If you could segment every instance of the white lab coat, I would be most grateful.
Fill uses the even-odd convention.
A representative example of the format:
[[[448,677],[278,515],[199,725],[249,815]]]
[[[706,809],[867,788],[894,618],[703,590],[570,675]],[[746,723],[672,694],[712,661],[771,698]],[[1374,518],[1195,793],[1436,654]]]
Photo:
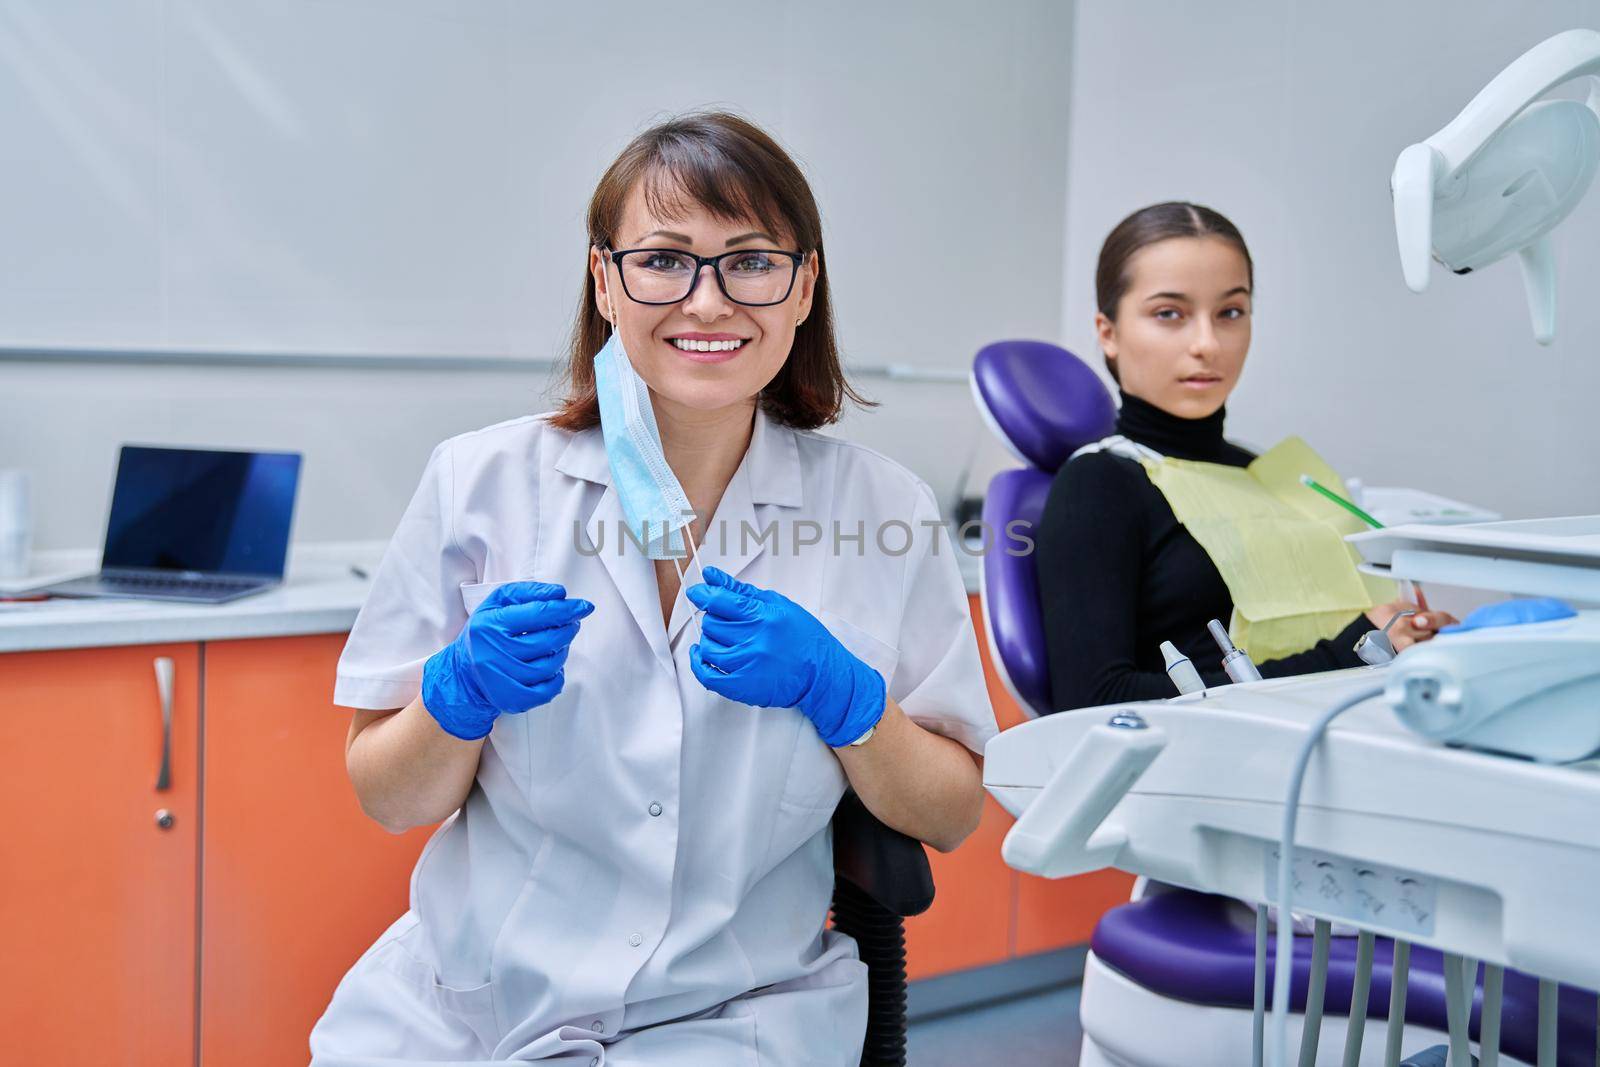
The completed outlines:
[[[825,928],[833,880],[829,820],[847,784],[840,762],[798,710],[747,707],[706,691],[687,665],[697,626],[683,597],[664,628],[652,565],[632,543],[617,551],[623,517],[598,428],[572,435],[531,416],[456,437],[437,448],[383,560],[339,664],[335,703],[369,709],[401,708],[418,695],[423,661],[454,638],[470,612],[496,584],[529,578],[559,583],[597,606],[571,647],[562,695],[548,705],[496,721],[466,804],[432,836],[413,873],[410,909],[351,968],[310,1037],[315,1065],[369,1067],[407,1062],[541,1061],[586,1065],[855,1066],[865,1025],[866,977],[852,941]],[[888,680],[889,691],[913,720],[978,752],[996,731],[951,539],[925,526],[939,517],[929,488],[896,464],[860,446],[781,426],[758,413],[752,441],[700,548],[703,562],[796,600]],[[760,536],[775,521],[779,540]]]

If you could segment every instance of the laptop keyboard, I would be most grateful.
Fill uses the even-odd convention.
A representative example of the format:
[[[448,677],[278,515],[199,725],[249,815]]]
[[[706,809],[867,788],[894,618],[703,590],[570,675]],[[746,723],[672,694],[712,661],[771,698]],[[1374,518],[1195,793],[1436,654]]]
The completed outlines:
[[[147,591],[169,590],[191,592],[229,592],[254,588],[261,583],[254,580],[242,579],[199,578],[176,576],[143,576],[102,574],[99,579],[102,583],[123,589]]]

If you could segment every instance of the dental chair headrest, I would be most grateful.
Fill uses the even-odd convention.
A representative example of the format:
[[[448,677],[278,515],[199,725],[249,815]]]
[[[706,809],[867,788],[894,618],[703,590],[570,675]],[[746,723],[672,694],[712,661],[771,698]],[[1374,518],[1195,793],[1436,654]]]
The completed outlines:
[[[1051,475],[1080,447],[1097,441],[1113,432],[1116,414],[1111,395],[1097,374],[1079,358],[1060,346],[1041,341],[1011,340],[988,344],[976,354],[970,379],[977,407],[992,431],[1020,462]]]

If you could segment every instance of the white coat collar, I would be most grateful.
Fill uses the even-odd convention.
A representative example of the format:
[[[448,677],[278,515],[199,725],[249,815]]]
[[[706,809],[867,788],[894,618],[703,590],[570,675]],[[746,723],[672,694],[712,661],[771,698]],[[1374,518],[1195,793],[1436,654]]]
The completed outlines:
[[[770,504],[787,507],[799,507],[803,501],[801,469],[796,431],[773,421],[758,406],[751,441],[741,465],[748,477],[752,504]],[[575,478],[606,486],[611,485],[611,475],[600,427],[594,427],[571,435],[555,466],[556,470]]]
[[[589,549],[599,556],[663,668],[674,670],[671,645],[692,615],[690,604],[680,596],[669,625],[663,628],[653,565],[639,552],[619,553],[617,546],[624,519],[619,496],[613,488],[601,430],[596,427],[573,434],[554,465],[556,470],[571,477],[606,487],[587,519],[585,530]],[[712,522],[718,536],[709,536],[698,552],[702,565],[717,566],[736,578],[762,551],[766,542],[758,536],[745,537],[743,530],[757,531],[762,527],[754,508],[760,504],[799,508],[803,500],[799,447],[795,430],[773,423],[758,407],[750,446],[724,493]]]

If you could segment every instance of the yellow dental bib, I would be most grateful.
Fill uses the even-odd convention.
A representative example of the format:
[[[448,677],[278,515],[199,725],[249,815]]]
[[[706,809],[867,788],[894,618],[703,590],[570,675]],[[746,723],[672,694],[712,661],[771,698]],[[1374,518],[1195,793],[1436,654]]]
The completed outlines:
[[[1291,436],[1252,462],[1247,468],[1168,458],[1141,449],[1140,462],[1177,517],[1202,546],[1219,571],[1235,603],[1229,631],[1234,642],[1259,663],[1307,650],[1320,640],[1336,636],[1358,615],[1397,596],[1393,582],[1358,573],[1356,551],[1342,539],[1364,529],[1358,520],[1326,502],[1299,483],[1303,473],[1343,495],[1348,495],[1338,475],[1301,439]]]

